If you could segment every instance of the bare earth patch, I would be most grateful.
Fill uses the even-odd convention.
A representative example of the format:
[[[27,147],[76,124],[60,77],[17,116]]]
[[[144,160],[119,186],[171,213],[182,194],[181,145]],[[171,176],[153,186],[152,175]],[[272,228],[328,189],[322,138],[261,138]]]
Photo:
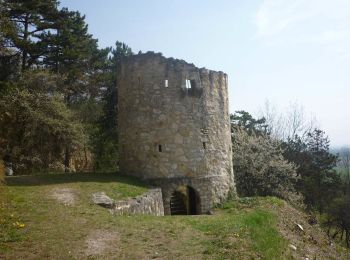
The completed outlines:
[[[51,196],[51,197],[55,199],[61,203],[68,206],[74,206],[76,199],[76,194],[74,190],[70,188],[56,188],[52,191]]]
[[[119,236],[117,233],[109,231],[110,230],[95,230],[90,233],[85,242],[86,243],[86,247],[83,253],[84,256],[95,256],[107,254],[114,249],[116,249],[118,245],[119,240]]]

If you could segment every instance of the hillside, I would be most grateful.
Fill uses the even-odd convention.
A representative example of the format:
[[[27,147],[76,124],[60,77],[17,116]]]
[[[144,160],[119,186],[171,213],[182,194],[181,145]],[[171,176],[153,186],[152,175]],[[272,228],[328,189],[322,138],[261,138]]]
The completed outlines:
[[[349,252],[330,244],[325,235],[317,226],[310,226],[305,215],[285,202],[272,197],[262,198],[245,198],[227,203],[216,209],[213,215],[156,217],[152,216],[112,216],[106,209],[91,203],[90,198],[93,192],[104,191],[114,199],[133,197],[146,191],[147,187],[136,180],[109,174],[75,174],[61,175],[39,175],[7,178],[7,186],[2,187],[0,201],[0,258],[11,259],[82,259],[90,257],[96,259],[251,259],[278,259],[282,258],[299,259],[303,258],[315,259],[350,259]],[[302,225],[303,231],[296,225]]]

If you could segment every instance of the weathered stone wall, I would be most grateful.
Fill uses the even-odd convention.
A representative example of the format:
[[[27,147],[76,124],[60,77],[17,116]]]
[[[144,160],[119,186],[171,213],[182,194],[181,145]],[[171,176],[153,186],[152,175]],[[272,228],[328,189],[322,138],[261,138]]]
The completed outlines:
[[[132,56],[124,60],[118,73],[118,114],[120,149],[120,168],[121,172],[150,180],[162,187],[165,210],[168,214],[168,204],[169,196],[178,184],[190,186],[195,189],[201,200],[201,210],[204,214],[212,205],[224,199],[233,188],[232,156],[228,104],[227,75],[222,72],[211,71],[204,68],[200,69],[183,61],[164,57],[160,54],[148,53]],[[191,81],[191,88],[186,87],[186,80]]]
[[[146,193],[135,198],[124,200],[114,202],[113,207],[109,210],[114,214],[118,215],[129,214],[145,214],[159,216],[164,216],[164,209],[163,204],[162,193],[160,188],[150,190]]]

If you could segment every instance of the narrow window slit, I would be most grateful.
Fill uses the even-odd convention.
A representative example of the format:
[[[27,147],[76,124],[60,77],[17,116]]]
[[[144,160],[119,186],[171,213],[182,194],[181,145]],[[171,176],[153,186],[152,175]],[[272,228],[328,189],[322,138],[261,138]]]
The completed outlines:
[[[206,149],[206,142],[203,142],[203,149]]]
[[[191,81],[187,79],[186,78],[185,84],[186,82],[186,89],[191,89],[192,88],[191,83]]]
[[[168,79],[166,79],[165,82],[165,86],[167,89],[168,85]]]
[[[161,152],[162,152],[162,145],[158,145],[158,151]]]

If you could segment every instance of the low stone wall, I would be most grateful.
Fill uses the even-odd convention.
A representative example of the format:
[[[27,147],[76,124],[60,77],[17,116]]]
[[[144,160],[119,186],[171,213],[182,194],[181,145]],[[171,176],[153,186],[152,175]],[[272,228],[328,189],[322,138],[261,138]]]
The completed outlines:
[[[113,202],[113,207],[109,210],[114,214],[118,215],[129,214],[145,214],[159,216],[164,216],[164,209],[163,204],[162,193],[160,188],[156,188],[150,190],[142,195],[138,196],[135,198]]]

